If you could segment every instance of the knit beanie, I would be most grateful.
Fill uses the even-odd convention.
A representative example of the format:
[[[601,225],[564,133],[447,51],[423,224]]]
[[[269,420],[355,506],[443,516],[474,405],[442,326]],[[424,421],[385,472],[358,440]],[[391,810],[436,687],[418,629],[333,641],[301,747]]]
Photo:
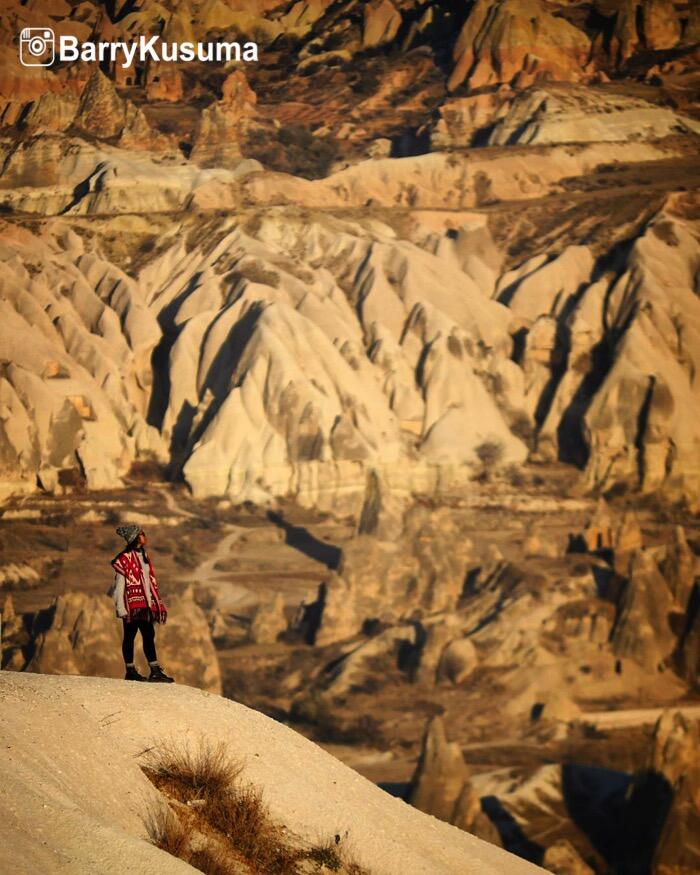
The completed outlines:
[[[127,524],[120,526],[116,529],[116,533],[120,536],[124,538],[128,545],[134,541],[142,531],[142,527],[136,524]]]

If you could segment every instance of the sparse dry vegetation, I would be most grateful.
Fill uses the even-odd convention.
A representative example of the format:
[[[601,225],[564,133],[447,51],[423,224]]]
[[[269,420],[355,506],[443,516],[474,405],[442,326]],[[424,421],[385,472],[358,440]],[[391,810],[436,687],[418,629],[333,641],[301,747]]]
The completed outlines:
[[[504,448],[502,442],[490,441],[485,441],[476,448],[475,452],[482,464],[487,467],[492,467],[497,466],[504,454]]]
[[[475,448],[474,452],[480,463],[471,480],[484,484],[490,482],[492,476],[501,463],[505,450],[502,442],[488,440],[483,442]]]
[[[357,875],[367,872],[353,860],[338,835],[307,846],[301,839],[292,840],[287,830],[272,817],[259,789],[241,779],[243,766],[231,757],[224,743],[212,744],[201,738],[195,749],[164,744],[147,752],[142,767],[144,773],[167,800],[167,804],[153,807],[146,814],[145,823],[153,844],[209,875],[230,875],[247,872],[263,875],[301,875],[305,873],[328,871]]]
[[[316,136],[307,128],[298,124],[289,124],[271,131],[255,129],[248,135],[246,150],[247,156],[258,160],[270,169],[291,173],[311,179],[321,178],[327,175],[334,160],[339,157],[339,145],[332,136]]]

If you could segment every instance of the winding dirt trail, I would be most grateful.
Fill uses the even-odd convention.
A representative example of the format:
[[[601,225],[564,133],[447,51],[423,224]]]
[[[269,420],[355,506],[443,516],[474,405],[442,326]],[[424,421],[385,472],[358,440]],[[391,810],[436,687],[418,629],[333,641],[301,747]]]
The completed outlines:
[[[218,606],[223,612],[236,612],[242,608],[257,603],[258,599],[251,589],[239,582],[230,581],[230,573],[216,568],[217,564],[230,558],[233,547],[246,530],[244,527],[229,525],[225,526],[225,533],[210,556],[198,565],[193,571],[189,572],[186,576],[196,581],[198,585],[216,589]]]
[[[226,534],[218,543],[213,553],[192,571],[180,576],[180,579],[190,578],[194,577],[201,583],[210,585],[225,580],[227,573],[217,569],[216,565],[229,557],[233,546],[246,530],[244,527],[229,524],[224,527]],[[171,513],[181,516],[196,519],[196,514],[184,509],[173,494],[171,490],[164,488],[159,490],[168,509]],[[247,589],[241,585],[240,589]]]

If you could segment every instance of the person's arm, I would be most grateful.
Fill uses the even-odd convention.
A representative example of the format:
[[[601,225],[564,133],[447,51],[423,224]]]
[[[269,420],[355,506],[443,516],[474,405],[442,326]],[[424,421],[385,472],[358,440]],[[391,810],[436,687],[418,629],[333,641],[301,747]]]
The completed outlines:
[[[126,584],[125,577],[120,573],[116,571],[115,576],[114,599],[117,618],[125,618],[129,615],[125,604],[125,588]]]

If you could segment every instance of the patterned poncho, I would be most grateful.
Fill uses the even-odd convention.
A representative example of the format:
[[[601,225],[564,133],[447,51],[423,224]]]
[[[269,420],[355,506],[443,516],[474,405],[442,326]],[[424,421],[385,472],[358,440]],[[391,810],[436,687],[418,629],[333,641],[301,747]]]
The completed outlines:
[[[124,598],[128,619],[131,619],[133,613],[146,611],[150,608],[155,617],[156,622],[164,624],[167,618],[167,607],[159,595],[157,582],[151,557],[146,554],[146,558],[150,571],[150,584],[152,599],[150,606],[147,601],[142,568],[137,551],[126,549],[110,562],[114,570],[125,578]]]

